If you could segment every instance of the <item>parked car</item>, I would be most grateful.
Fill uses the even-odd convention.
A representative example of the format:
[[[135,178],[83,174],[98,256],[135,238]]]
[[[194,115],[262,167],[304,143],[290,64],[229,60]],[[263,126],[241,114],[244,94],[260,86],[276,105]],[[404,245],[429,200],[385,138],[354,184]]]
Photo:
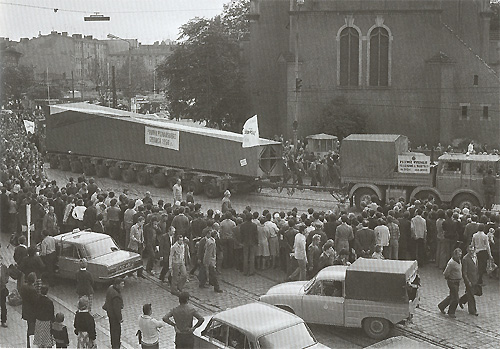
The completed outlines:
[[[109,235],[95,232],[74,230],[74,231],[55,236],[56,242],[56,249],[58,257],[57,270],[58,275],[64,278],[75,279],[76,274],[80,267],[80,260],[85,257],[88,263],[87,270],[92,274],[94,281],[103,283],[124,275],[130,274],[139,269],[143,268],[141,256],[137,253],[121,250]]]
[[[195,341],[195,348],[219,348],[252,349],[285,348],[289,349],[310,348],[328,348],[317,341],[309,328],[301,318],[288,312],[264,303],[251,303],[226,310],[205,318],[204,324],[194,331]]]
[[[260,297],[260,301],[271,304],[300,316],[305,322],[350,327],[362,327],[368,336],[375,339],[382,339],[387,337],[393,325],[397,323],[403,323],[410,320],[419,302],[418,288],[420,283],[416,261],[379,260],[359,258],[351,266],[332,266],[322,269],[315,277],[308,281],[289,282],[274,286],[264,295]]]

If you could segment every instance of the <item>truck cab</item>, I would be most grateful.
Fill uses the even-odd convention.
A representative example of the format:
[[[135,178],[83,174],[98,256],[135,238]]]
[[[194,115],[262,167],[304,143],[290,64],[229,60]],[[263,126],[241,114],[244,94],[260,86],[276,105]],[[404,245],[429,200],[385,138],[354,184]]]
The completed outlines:
[[[435,184],[436,188],[440,195],[440,200],[446,202],[451,202],[453,206],[459,207],[472,206],[484,205],[484,195],[483,178],[489,169],[491,169],[498,182],[500,179],[498,175],[500,170],[500,155],[475,154],[447,153],[439,157]],[[500,196],[499,185],[496,185],[496,191],[493,202],[500,202]]]

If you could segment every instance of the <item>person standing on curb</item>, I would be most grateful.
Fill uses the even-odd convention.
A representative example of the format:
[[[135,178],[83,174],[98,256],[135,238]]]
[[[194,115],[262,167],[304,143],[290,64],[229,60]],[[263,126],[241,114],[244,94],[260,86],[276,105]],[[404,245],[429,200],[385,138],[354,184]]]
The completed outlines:
[[[462,279],[462,273],[461,262],[462,252],[460,248],[456,248],[453,252],[452,257],[449,261],[443,273],[447,282],[449,290],[449,294],[443,301],[438,304],[438,307],[441,313],[445,314],[445,309],[449,307],[448,311],[448,315],[452,318],[456,318],[455,311],[458,305],[459,301],[459,286]]]
[[[92,306],[94,291],[93,287],[94,283],[93,278],[91,273],[87,271],[87,261],[84,257],[80,262],[80,269],[76,275],[76,283],[77,281],[76,291],[79,298],[86,296],[88,297],[88,312],[90,313],[92,310]]]
[[[202,325],[204,321],[204,319],[194,307],[188,304],[189,298],[190,296],[188,292],[182,292],[179,296],[179,301],[180,305],[170,311],[163,317],[163,321],[175,328],[176,335],[175,340],[176,349],[190,349],[194,347],[194,339],[193,334],[194,330]],[[197,322],[193,327],[193,318],[197,318]],[[174,321],[170,320],[173,316]]]
[[[151,304],[143,304],[143,314],[139,318],[139,328],[141,332],[141,349],[159,349],[159,329],[164,326],[164,322],[157,320],[152,317],[152,308]]]
[[[119,349],[121,345],[121,324],[123,321],[122,315],[123,303],[123,299],[120,291],[124,288],[124,280],[120,278],[113,279],[113,284],[108,289],[106,293],[106,299],[103,308],[107,313],[109,321],[110,327],[111,347],[114,349]]]
[[[466,290],[464,295],[459,299],[459,305],[462,309],[467,302],[468,305],[468,311],[470,315],[478,316],[476,305],[475,297],[475,293],[478,281],[478,262],[473,244],[468,246],[467,254],[463,257],[462,262],[462,275],[464,282]]]
[[[7,284],[9,279],[8,269],[4,262],[3,258],[0,254],[0,311],[1,327],[7,328],[7,315],[6,300],[9,293],[7,288]]]

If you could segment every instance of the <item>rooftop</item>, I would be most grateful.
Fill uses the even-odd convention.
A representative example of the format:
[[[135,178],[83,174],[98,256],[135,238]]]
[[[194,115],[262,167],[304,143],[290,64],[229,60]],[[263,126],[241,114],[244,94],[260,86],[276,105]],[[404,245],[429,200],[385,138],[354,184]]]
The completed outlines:
[[[393,142],[397,140],[397,139],[401,137],[405,137],[405,136],[393,134],[352,134],[348,136],[342,141],[361,141],[382,142]]]
[[[463,153],[445,153],[438,158],[438,160],[445,161],[463,161],[486,162],[496,162],[500,161],[500,155],[490,154],[472,154],[468,155]]]

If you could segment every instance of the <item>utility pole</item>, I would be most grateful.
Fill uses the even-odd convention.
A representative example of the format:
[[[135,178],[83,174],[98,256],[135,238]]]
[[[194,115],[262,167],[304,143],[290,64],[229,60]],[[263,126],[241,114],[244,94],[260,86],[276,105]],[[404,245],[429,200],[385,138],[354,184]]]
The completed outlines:
[[[297,7],[297,11],[295,27],[295,64],[294,68],[295,76],[295,107],[294,120],[292,125],[293,133],[293,138],[294,152],[297,152],[298,142],[298,129],[300,106],[299,104],[300,100],[300,92],[302,85],[302,81],[299,76],[299,20],[300,12],[302,5],[304,5],[305,0],[296,0]]]
[[[75,100],[75,96],[74,83],[74,73],[72,69],[71,73],[71,77],[72,93],[72,102],[76,101]]]
[[[47,90],[48,103],[50,106],[50,95],[49,78],[49,73],[48,75],[49,70],[47,66],[46,70],[46,74]]]
[[[117,106],[117,97],[116,92],[115,75],[115,66],[112,66],[112,92],[113,108],[116,108]]]

